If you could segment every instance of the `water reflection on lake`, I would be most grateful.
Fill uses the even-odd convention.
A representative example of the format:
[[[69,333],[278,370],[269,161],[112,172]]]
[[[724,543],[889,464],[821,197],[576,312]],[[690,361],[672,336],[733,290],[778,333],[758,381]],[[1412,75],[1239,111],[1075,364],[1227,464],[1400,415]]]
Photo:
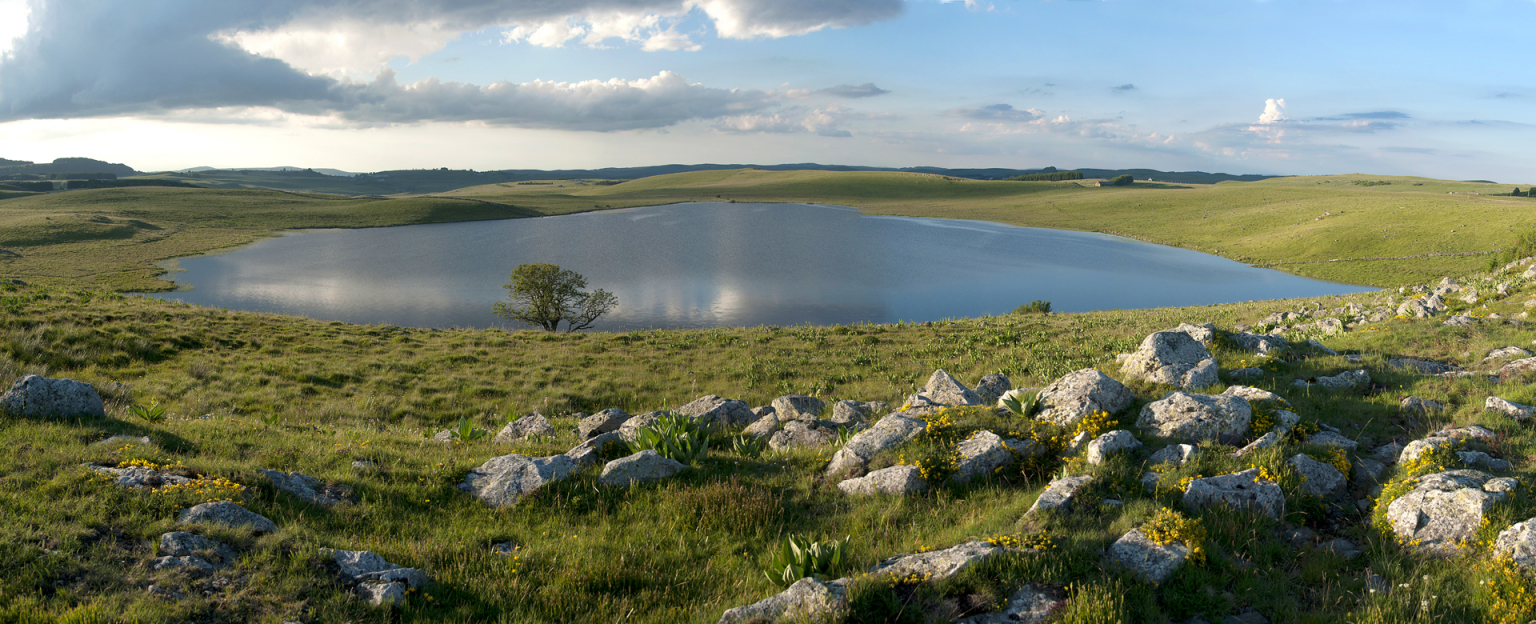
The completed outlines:
[[[509,272],[521,263],[550,262],[585,275],[589,286],[616,293],[620,306],[593,326],[599,330],[910,321],[1003,314],[1033,299],[1050,300],[1056,311],[1163,307],[1360,292],[1370,288],[1323,282],[1244,265],[1210,255],[1100,234],[1017,227],[985,222],[859,215],[857,209],[818,205],[705,203],[636,208],[543,218],[346,230],[315,230],[264,240],[229,253],[182,259],[171,278],[193,290],[150,295],[206,306],[287,313],[327,320],[423,327],[508,326],[491,312],[493,302],[504,299]]]

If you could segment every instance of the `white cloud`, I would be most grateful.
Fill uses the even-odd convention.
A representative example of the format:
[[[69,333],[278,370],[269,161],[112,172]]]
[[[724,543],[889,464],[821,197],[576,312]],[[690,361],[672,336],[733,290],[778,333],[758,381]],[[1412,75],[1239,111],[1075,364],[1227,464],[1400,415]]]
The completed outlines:
[[[27,31],[30,21],[30,9],[27,0],[0,0],[0,56],[8,53],[13,47],[16,39],[24,35]]]
[[[1264,111],[1261,115],[1256,123],[1264,125],[1273,124],[1290,120],[1286,113],[1286,101],[1282,98],[1280,99],[1266,99]]]
[[[379,24],[343,20],[324,24],[295,24],[285,28],[257,31],[227,30],[209,34],[211,39],[263,57],[279,59],[300,70],[317,75],[358,77],[370,74],[393,59],[403,57],[413,61],[439,50],[461,35],[459,31],[441,22],[399,23]]]
[[[821,136],[845,138],[853,136],[851,132],[840,127],[851,121],[887,117],[883,115],[871,115],[855,111],[839,103],[821,108],[813,108],[798,106],[787,107],[776,111],[732,116],[721,118],[715,124],[716,129],[730,133],[814,133]]]

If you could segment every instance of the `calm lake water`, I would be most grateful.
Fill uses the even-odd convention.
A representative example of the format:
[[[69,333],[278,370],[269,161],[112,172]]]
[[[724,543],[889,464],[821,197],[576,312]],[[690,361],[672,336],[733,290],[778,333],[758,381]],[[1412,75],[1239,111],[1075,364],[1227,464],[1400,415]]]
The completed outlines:
[[[1210,255],[1107,235],[1020,227],[985,222],[859,215],[857,209],[821,205],[698,203],[606,211],[543,218],[346,230],[314,230],[268,239],[228,253],[182,259],[179,271],[166,276],[192,290],[150,295],[204,306],[274,312],[355,323],[423,327],[513,327],[492,314],[492,302],[505,299],[509,272],[521,263],[550,262],[586,276],[589,289],[602,288],[616,294],[620,305],[593,327],[600,330],[917,321],[1004,314],[1034,299],[1050,300],[1056,312],[1163,307],[1360,292],[1371,288],[1324,282],[1252,267]]]

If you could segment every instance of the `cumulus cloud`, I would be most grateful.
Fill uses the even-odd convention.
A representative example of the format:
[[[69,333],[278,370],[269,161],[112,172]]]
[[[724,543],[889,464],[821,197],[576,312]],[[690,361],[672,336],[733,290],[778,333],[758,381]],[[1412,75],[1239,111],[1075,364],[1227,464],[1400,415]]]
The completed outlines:
[[[821,136],[842,138],[851,137],[852,133],[841,126],[851,121],[870,119],[885,116],[860,113],[838,103],[822,108],[815,108],[796,106],[784,108],[778,111],[725,117],[716,122],[715,129],[734,134],[759,133],[813,133]]]
[[[1286,114],[1286,103],[1284,99],[1272,99],[1266,99],[1264,111],[1259,118],[1256,123],[1262,125],[1274,124],[1286,121],[1289,119]]]
[[[972,120],[983,121],[1000,121],[1023,122],[1032,121],[1042,117],[1045,113],[1037,109],[1019,110],[1008,104],[1001,103],[975,108],[958,108],[948,111],[949,115]]]
[[[681,121],[757,113],[772,104],[773,94],[691,85],[670,71],[637,80],[507,83],[482,86],[432,81],[398,85],[390,72],[368,80],[395,57],[415,58],[432,53],[465,32],[504,27],[506,40],[549,46],[598,45],[615,40],[631,42],[645,50],[692,50],[700,46],[671,22],[695,10],[710,19],[721,37],[752,38],[792,36],[829,28],[855,27],[894,16],[901,10],[901,0],[382,0],[363,3],[346,0],[169,0],[142,4],[117,0],[31,0],[26,31],[0,61],[0,120],[158,114],[178,110],[265,107],[289,113],[327,116],[356,123],[411,123],[441,119],[534,127],[604,130],[664,127]],[[14,9],[14,0],[0,0],[0,12]]]

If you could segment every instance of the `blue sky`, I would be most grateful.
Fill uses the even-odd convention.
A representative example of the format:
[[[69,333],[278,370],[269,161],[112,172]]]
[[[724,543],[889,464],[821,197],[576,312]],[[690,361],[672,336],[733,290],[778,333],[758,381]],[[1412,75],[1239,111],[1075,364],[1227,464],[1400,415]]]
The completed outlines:
[[[886,166],[1146,168],[1280,174],[1370,173],[1529,183],[1535,179],[1536,74],[1529,67],[1536,38],[1536,0],[1354,2],[1346,0],[1035,0],[943,3],[930,0],[379,0],[362,4],[337,0],[162,0],[145,4],[105,0],[0,0],[0,157],[41,161],[84,154],[147,169],[292,165],[367,171],[397,168],[560,168],[715,162],[766,164],[809,162]]]

